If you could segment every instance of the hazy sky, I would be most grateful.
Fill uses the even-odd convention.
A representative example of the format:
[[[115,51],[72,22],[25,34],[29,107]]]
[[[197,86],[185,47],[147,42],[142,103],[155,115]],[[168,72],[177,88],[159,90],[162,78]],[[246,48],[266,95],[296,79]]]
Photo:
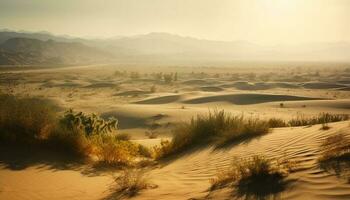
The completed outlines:
[[[350,41],[350,0],[0,0],[0,28],[8,28],[17,30],[40,31],[47,31],[57,34],[67,34],[75,36],[106,37],[121,35],[127,35],[142,34],[152,32],[166,32],[206,39],[221,40],[245,40],[262,44],[318,42]]]

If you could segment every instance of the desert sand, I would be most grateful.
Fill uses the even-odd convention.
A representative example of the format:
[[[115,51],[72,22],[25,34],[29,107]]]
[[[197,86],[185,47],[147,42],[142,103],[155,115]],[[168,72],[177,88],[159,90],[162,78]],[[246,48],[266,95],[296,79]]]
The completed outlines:
[[[30,69],[2,70],[0,76],[0,90],[18,95],[47,98],[57,103],[61,108],[62,112],[70,108],[80,111],[97,113],[103,117],[116,117],[119,121],[119,132],[129,134],[132,140],[150,147],[159,144],[162,139],[171,139],[173,127],[179,122],[190,120],[193,116],[215,109],[223,109],[228,112],[266,119],[276,117],[287,120],[299,115],[312,116],[325,112],[343,114],[350,114],[350,74],[346,73],[344,66],[318,68],[309,64],[303,67],[290,67],[286,70],[279,70],[275,67],[260,68],[200,67],[156,67],[108,65],[71,67],[56,69]],[[347,179],[340,174],[322,169],[318,165],[317,159],[320,153],[319,147],[322,140],[328,136],[340,132],[350,137],[349,121],[330,123],[330,130],[320,130],[321,126],[276,128],[266,135],[218,150],[210,146],[182,154],[175,159],[158,163],[145,169],[147,177],[156,188],[143,191],[132,199],[228,199],[232,198],[229,190],[208,191],[210,180],[218,170],[228,168],[234,157],[247,157],[258,154],[263,154],[270,158],[285,158],[295,160],[301,168],[287,177],[288,188],[274,197],[284,199],[350,199],[350,186]],[[110,189],[113,184],[113,176],[118,175],[119,170],[96,170],[84,165],[61,165],[54,154],[40,155],[30,158],[25,154],[17,154],[15,160],[9,158],[13,152],[1,152],[0,165],[0,199],[35,199],[39,200],[50,199],[114,199],[113,193]],[[169,83],[155,79],[152,73],[178,73],[179,80]],[[138,72],[140,77],[119,76],[114,72]],[[144,132],[153,131],[157,133],[157,138],[150,139]]]

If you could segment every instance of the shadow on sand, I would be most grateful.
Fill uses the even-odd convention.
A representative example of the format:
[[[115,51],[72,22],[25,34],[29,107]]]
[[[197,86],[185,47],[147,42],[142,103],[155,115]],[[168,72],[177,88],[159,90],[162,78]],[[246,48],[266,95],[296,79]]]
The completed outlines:
[[[111,168],[104,165],[99,164],[95,164],[87,160],[80,159],[76,157],[48,150],[46,148],[34,147],[26,147],[14,145],[2,144],[0,146],[0,169],[6,169],[15,171],[24,170],[30,167],[34,167],[38,169],[57,171],[62,170],[70,170],[79,171],[83,175],[91,177],[101,175],[108,174],[121,169],[115,167]]]

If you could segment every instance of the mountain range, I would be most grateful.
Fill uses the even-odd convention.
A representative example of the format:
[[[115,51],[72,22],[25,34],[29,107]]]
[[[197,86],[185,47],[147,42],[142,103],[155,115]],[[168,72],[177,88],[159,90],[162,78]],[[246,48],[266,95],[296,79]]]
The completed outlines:
[[[66,36],[58,36],[45,32],[34,33],[28,32],[20,32],[5,30],[0,30],[0,65],[23,65],[46,64],[82,64],[108,62],[139,62],[166,63],[185,63],[187,64],[201,62],[256,61],[329,61],[346,62],[350,61],[350,44],[346,42],[330,43],[312,43],[300,45],[287,45],[265,46],[255,44],[245,41],[217,41],[197,39],[192,37],[187,37],[166,33],[153,33],[124,37],[117,37],[106,39],[93,39],[77,38]]]

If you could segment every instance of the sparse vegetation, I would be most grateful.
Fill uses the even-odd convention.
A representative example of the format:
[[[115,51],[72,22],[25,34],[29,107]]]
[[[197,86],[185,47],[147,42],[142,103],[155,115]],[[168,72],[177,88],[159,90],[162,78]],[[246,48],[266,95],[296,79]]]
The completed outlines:
[[[349,159],[350,157],[350,139],[346,138],[344,134],[335,134],[337,135],[330,136],[325,139],[321,145],[320,149],[321,147],[322,154],[319,160],[322,162],[325,161],[340,159]]]
[[[2,142],[13,142],[20,143],[33,144],[37,143],[41,139],[45,139],[56,127],[57,118],[56,114],[58,107],[52,102],[36,98],[19,98],[12,95],[1,95],[0,98],[0,138]]]
[[[57,108],[53,103],[39,99],[29,98],[20,98],[13,96],[8,95],[1,96],[0,109],[1,107],[0,118],[0,127],[3,131],[0,134],[0,142],[26,146],[30,145],[39,146],[45,148],[49,148],[55,151],[63,152],[69,155],[75,155],[79,157],[86,158],[97,156],[100,162],[110,165],[116,165],[120,164],[127,165],[131,164],[137,156],[144,156],[146,151],[145,147],[140,148],[140,145],[131,142],[128,135],[119,135],[116,133],[117,127],[117,120],[113,119],[105,120],[94,114],[88,115],[81,112],[75,112],[72,110],[67,111],[62,117],[57,113]]]
[[[318,114],[320,115],[308,117],[304,115],[300,114],[296,117],[291,119],[287,121],[277,118],[272,118],[268,120],[269,126],[272,128],[282,127],[286,127],[291,126],[289,127],[306,126],[310,126],[318,124],[322,124],[321,130],[327,130],[331,127],[327,123],[342,121],[349,120],[349,115],[345,114],[340,114],[322,113]]]
[[[259,199],[271,195],[275,194],[284,190],[286,186],[284,179],[289,173],[289,168],[282,164],[276,161],[269,160],[263,156],[254,156],[248,159],[234,159],[234,160],[230,169],[223,171],[219,171],[216,177],[210,180],[211,184],[210,190],[214,190],[219,189],[225,187],[237,187],[236,195],[239,197],[245,196],[246,199]]]
[[[234,142],[262,135],[269,131],[269,127],[268,122],[257,118],[244,118],[244,116],[235,116],[225,112],[224,110],[220,111],[215,110],[214,112],[210,112],[206,115],[198,115],[189,122],[187,123],[183,123],[174,130],[174,136],[171,142],[167,142],[163,141],[161,145],[156,152],[163,151],[163,152],[157,154],[164,156],[182,151],[191,147],[206,144],[213,144],[217,146],[225,145]]]
[[[173,74],[174,73],[169,73],[171,74],[164,74],[163,76],[165,83],[168,83],[166,84],[172,83],[174,79]]]
[[[291,126],[306,126],[318,124],[325,124],[329,123],[334,122],[349,120],[349,115],[345,114],[336,114],[326,113],[322,113],[317,116],[313,117],[307,117],[301,114],[296,117],[296,118],[289,120],[288,124]]]
[[[132,197],[138,194],[140,191],[145,189],[155,187],[151,185],[150,185],[145,177],[143,172],[138,170],[125,170],[123,171],[122,171],[121,175],[115,178],[116,187],[113,190],[114,195],[112,196],[120,197],[115,199],[118,199],[125,196],[126,197]]]
[[[150,92],[153,93],[155,93],[157,89],[155,85],[152,85],[150,88]]]
[[[339,132],[338,134],[327,137],[323,142],[320,147],[322,153],[318,160],[320,167],[326,171],[331,173],[335,173],[337,176],[348,180],[350,184],[350,142],[349,138],[345,137],[345,135]]]
[[[287,127],[288,125],[289,124],[285,121],[281,119],[277,118],[270,118],[268,121],[269,127],[273,128],[282,127]]]
[[[115,136],[116,140],[119,140],[128,141],[132,138],[131,137],[129,134],[125,133],[120,133]]]

